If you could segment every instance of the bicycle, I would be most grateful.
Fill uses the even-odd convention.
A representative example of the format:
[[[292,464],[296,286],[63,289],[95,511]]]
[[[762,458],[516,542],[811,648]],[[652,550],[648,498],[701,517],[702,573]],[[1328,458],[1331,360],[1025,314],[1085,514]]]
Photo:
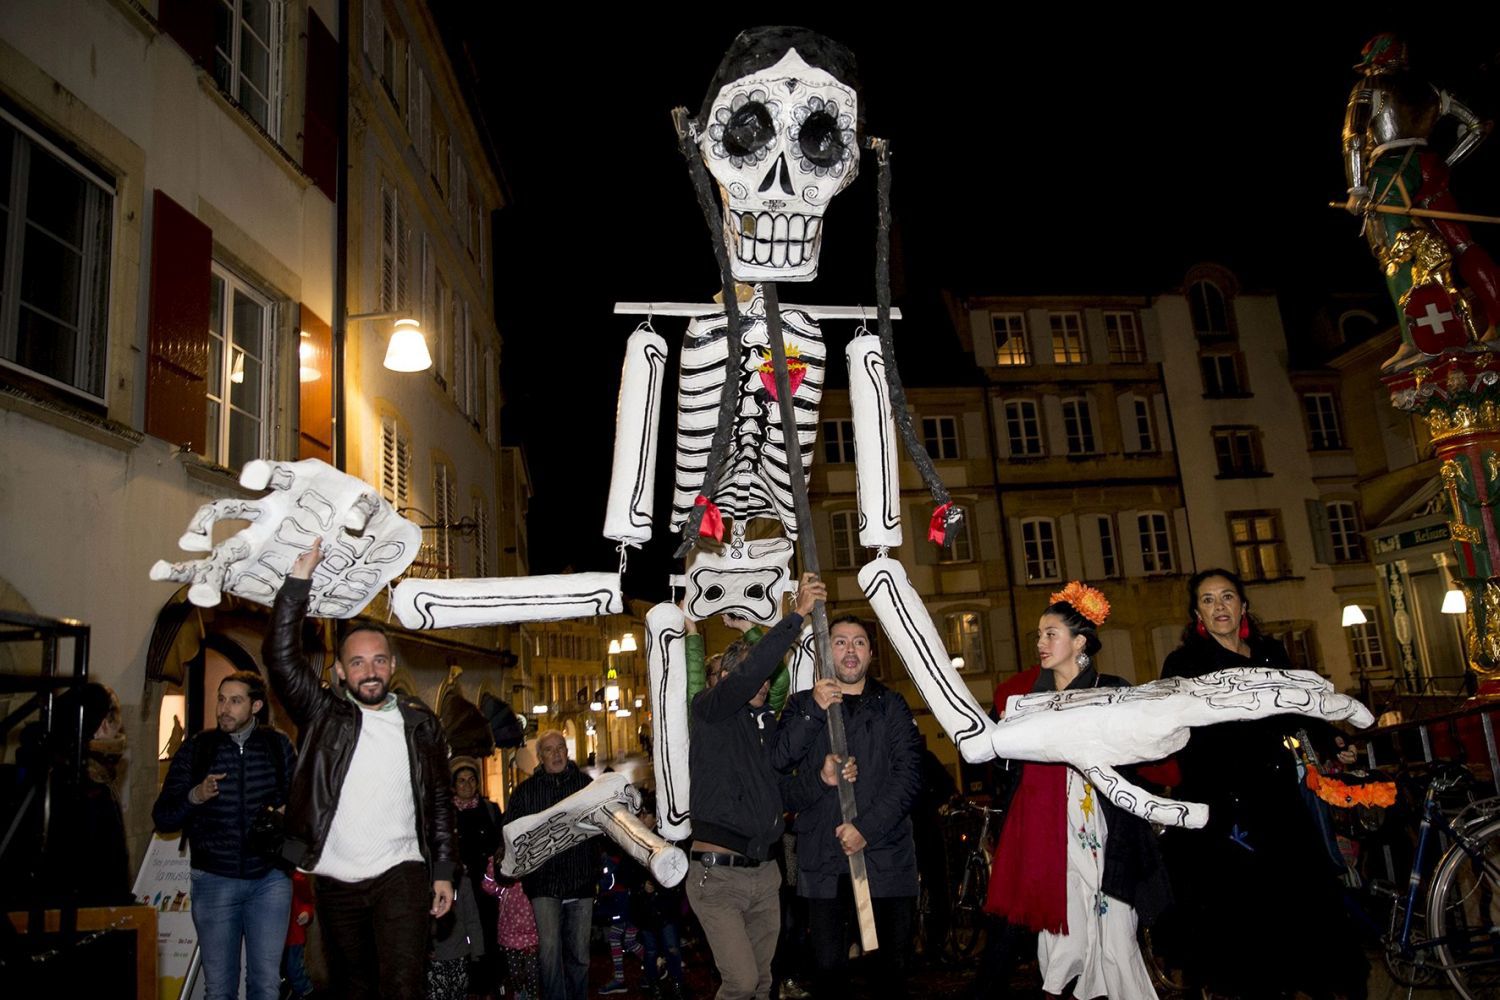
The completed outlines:
[[[1005,810],[963,801],[948,812],[950,822],[968,818],[967,829],[958,830],[958,846],[965,852],[952,907],[945,952],[952,961],[960,962],[976,957],[982,949],[984,937],[984,904],[990,880],[991,864],[990,846],[991,832]],[[980,829],[975,834],[972,821],[978,815]]]
[[[1439,796],[1475,779],[1461,764],[1436,765],[1423,797],[1417,845],[1406,890],[1402,894],[1389,885],[1372,884],[1371,891],[1394,900],[1386,933],[1382,939],[1386,968],[1402,986],[1417,987],[1430,985],[1444,973],[1458,994],[1467,1000],[1500,996],[1500,796],[1471,802],[1451,822],[1440,807]],[[1425,864],[1435,831],[1452,841],[1432,869],[1425,899],[1421,898]]]

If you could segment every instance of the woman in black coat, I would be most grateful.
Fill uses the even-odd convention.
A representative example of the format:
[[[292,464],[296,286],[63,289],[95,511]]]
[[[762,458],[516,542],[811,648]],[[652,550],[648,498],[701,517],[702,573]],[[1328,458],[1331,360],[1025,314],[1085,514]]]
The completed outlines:
[[[1171,830],[1164,843],[1178,905],[1155,934],[1161,950],[1210,992],[1254,1000],[1300,990],[1311,995],[1364,998],[1369,969],[1354,927],[1343,906],[1337,874],[1313,819],[1300,794],[1296,760],[1286,741],[1304,723],[1292,715],[1198,728],[1178,758],[1182,775],[1174,797],[1209,804],[1211,817],[1205,830]],[[1162,677],[1195,677],[1229,667],[1292,668],[1283,644],[1259,631],[1240,577],[1224,569],[1207,569],[1190,578],[1188,590],[1188,618],[1179,647],[1166,657]]]

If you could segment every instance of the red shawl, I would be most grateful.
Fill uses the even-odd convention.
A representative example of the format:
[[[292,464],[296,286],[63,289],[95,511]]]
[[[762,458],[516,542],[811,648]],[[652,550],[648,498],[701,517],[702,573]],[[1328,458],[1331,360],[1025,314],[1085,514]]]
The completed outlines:
[[[984,910],[1028,930],[1067,934],[1066,835],[1066,765],[1027,763],[1023,765],[1021,783],[1012,797],[992,864],[992,870]],[[995,695],[995,708],[1002,716],[1008,696],[1031,693],[1041,674],[1038,666],[997,687]]]

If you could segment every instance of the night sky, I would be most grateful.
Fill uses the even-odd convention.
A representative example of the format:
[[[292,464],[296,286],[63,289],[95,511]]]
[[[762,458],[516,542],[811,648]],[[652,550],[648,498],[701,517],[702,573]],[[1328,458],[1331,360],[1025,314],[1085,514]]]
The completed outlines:
[[[1076,14],[1047,21],[955,18],[803,21],[852,48],[860,61],[867,132],[892,142],[895,302],[908,316],[896,325],[898,360],[909,384],[974,383],[978,372],[960,353],[942,294],[1159,293],[1177,285],[1189,264],[1210,259],[1234,269],[1250,288],[1278,291],[1289,338],[1327,292],[1384,293],[1354,219],[1323,205],[1345,195],[1339,133],[1361,46],[1373,33],[1403,26],[1385,14],[1351,14],[1339,24],[1298,26],[1267,14],[1227,14],[1221,6],[1150,22],[1133,6],[1131,18]],[[615,300],[708,300],[720,287],[709,238],[670,124],[671,107],[697,109],[724,49],[754,18],[709,16],[651,22],[572,13],[544,21],[485,20],[488,4],[433,0],[433,6],[472,64],[510,202],[495,218],[498,324],[504,337],[505,439],[526,446],[535,489],[529,520],[533,573],[610,569],[614,544],[601,538],[621,351],[636,320],[611,314]],[[784,301],[871,305],[874,301],[875,164],[866,153],[858,180],[832,202],[817,281],[782,289]],[[1500,113],[1500,14],[1458,29],[1408,31],[1414,67],[1490,118]],[[1500,215],[1500,136],[1455,171],[1453,188],[1465,211]],[[626,592],[650,600],[662,599],[674,536],[659,527],[660,539],[632,557]],[[658,479],[658,525],[669,513],[672,417],[666,414]],[[826,323],[830,359],[839,359],[853,324]],[[683,320],[656,322],[675,355]],[[1478,234],[1495,252],[1500,228]]]

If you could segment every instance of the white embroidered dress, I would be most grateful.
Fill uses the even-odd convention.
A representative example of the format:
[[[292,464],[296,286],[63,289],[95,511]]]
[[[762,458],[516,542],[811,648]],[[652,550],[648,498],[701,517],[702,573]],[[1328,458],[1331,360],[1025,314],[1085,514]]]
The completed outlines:
[[[1153,1000],[1157,997],[1137,942],[1137,915],[1131,906],[1102,892],[1105,841],[1109,832],[1093,786],[1077,770],[1067,768],[1067,897],[1068,935],[1058,935],[1043,931],[1038,935],[1038,956],[1046,993],[1061,995],[1074,977],[1078,980],[1072,995],[1082,1000],[1108,996],[1112,1000]]]

